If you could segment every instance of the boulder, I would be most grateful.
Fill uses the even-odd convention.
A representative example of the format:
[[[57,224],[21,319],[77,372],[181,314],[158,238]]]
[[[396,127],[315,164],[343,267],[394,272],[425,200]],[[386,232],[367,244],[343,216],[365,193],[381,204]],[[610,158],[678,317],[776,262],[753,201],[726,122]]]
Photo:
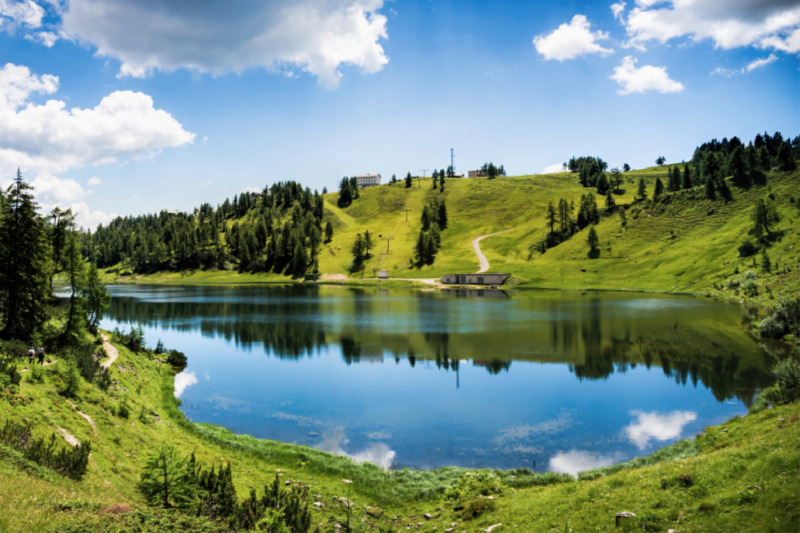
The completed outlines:
[[[616,527],[619,527],[622,521],[636,516],[635,514],[631,512],[624,511],[622,512],[618,512],[616,515]]]
[[[374,518],[378,518],[382,516],[383,514],[383,510],[377,507],[367,507],[366,510],[366,514]]]

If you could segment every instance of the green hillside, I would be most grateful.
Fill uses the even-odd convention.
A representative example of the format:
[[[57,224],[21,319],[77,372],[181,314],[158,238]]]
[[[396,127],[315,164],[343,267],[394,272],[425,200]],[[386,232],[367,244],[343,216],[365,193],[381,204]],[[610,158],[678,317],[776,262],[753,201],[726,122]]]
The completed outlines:
[[[323,246],[318,259],[320,272],[330,279],[374,278],[376,269],[388,270],[391,279],[428,279],[454,272],[475,272],[479,262],[471,244],[475,237],[503,231],[479,244],[491,265],[490,271],[513,274],[506,286],[572,289],[614,289],[701,293],[730,298],[748,298],[763,305],[783,293],[797,292],[800,284],[797,196],[800,192],[800,172],[769,172],[767,185],[743,189],[732,187],[732,200],[705,200],[702,187],[662,195],[658,201],[635,199],[636,183],[643,177],[651,196],[656,178],[666,179],[668,166],[633,171],[624,175],[620,192],[614,196],[617,207],[610,215],[604,208],[604,197],[580,185],[574,173],[497,178],[448,179],[444,193],[432,188],[432,179],[414,180],[414,187],[406,189],[402,182],[362,190],[360,197],[345,209],[337,207],[338,192],[325,195],[324,220],[333,223],[333,241]],[[545,236],[547,206],[562,199],[579,204],[582,194],[593,193],[602,216],[595,228],[600,240],[599,254],[590,258],[585,229],[542,254],[530,248]],[[769,273],[760,269],[760,255],[741,259],[738,249],[752,228],[753,204],[761,197],[774,206],[781,219],[771,229],[768,251],[773,267]],[[441,232],[441,247],[432,265],[413,266],[415,245],[421,228],[420,213],[432,199],[446,202],[449,226]],[[248,283],[290,281],[287,275],[199,269],[174,273],[164,272],[135,276],[142,282],[217,283]],[[373,235],[377,244],[363,265],[364,273],[353,272],[350,250],[357,236],[367,231]],[[757,293],[739,294],[732,285],[750,269],[756,274]],[[113,273],[105,281],[120,280]],[[246,218],[227,222],[246,222]]]

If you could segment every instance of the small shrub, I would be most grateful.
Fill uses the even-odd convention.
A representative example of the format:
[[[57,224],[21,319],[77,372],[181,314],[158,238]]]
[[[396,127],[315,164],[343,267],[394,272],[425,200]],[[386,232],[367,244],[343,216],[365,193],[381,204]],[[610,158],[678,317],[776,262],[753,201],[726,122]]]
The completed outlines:
[[[746,240],[742,245],[738,247],[739,256],[743,258],[749,257],[754,255],[758,252],[759,248],[758,246],[749,240]]]
[[[738,504],[743,505],[741,504],[754,503],[757,501],[758,497],[757,491],[753,489],[746,489],[739,492],[738,497]]]
[[[678,483],[681,487],[688,488],[694,485],[693,477],[691,472],[684,472],[678,475]]]
[[[452,500],[460,500],[477,496],[484,496],[501,492],[500,483],[496,476],[492,473],[481,471],[469,472],[461,475],[455,483],[446,489],[445,494],[445,498]]]
[[[64,376],[63,386],[60,392],[65,396],[73,398],[77,396],[80,388],[80,375],[74,362],[70,361],[67,371]]]
[[[96,378],[95,382],[100,389],[104,391],[108,390],[112,382],[109,369],[103,367],[98,374]]]
[[[462,512],[462,516],[467,520],[484,516],[490,512],[494,511],[496,507],[494,500],[490,500],[486,498],[477,498],[472,500],[467,504]]]
[[[43,368],[39,365],[34,365],[29,374],[28,381],[32,383],[45,383],[45,373]]]
[[[772,367],[771,372],[776,381],[775,385],[764,392],[765,398],[775,405],[781,405],[791,403],[797,400],[800,395],[800,364],[795,358],[789,358],[780,361]]]
[[[758,287],[756,283],[751,279],[747,279],[744,283],[742,283],[741,287],[746,296],[758,296]]]
[[[659,531],[662,529],[662,525],[664,521],[663,517],[656,513],[651,511],[645,511],[639,518],[639,526],[645,531]]]
[[[91,443],[86,441],[74,447],[69,446],[61,447],[57,446],[57,438],[54,432],[48,442],[44,437],[34,438],[32,434],[34,424],[29,421],[16,423],[8,419],[0,432],[0,442],[5,444],[21,452],[26,459],[46,467],[66,477],[79,481],[83,479],[88,467],[88,461],[91,450]]]
[[[187,365],[187,357],[183,353],[176,350],[170,350],[169,355],[166,362],[176,369],[182,371]]]
[[[118,408],[117,411],[117,416],[121,418],[128,419],[130,415],[130,412],[126,402],[122,402]]]

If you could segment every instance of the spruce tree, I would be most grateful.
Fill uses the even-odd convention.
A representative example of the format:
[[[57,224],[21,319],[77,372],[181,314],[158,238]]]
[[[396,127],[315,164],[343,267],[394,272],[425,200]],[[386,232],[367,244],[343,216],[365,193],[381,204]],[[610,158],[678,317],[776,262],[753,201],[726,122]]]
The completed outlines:
[[[440,187],[440,192],[443,193],[445,189],[445,176],[442,174],[439,179]]]
[[[643,200],[647,198],[646,185],[644,179],[645,178],[640,178],[638,186],[637,195],[639,199]]]
[[[431,220],[430,208],[426,205],[423,209],[421,218],[422,228],[423,231],[428,231],[430,226]]]
[[[712,179],[708,179],[706,183],[705,190],[705,198],[714,201],[716,200],[716,191],[714,186],[714,182]]]
[[[438,187],[438,171],[435,171],[432,177],[432,189],[436,190]]]
[[[593,252],[599,248],[599,239],[596,231],[594,227],[592,226],[589,231],[586,242],[589,246],[591,251]]]
[[[448,218],[446,206],[444,200],[439,204],[438,211],[438,224],[441,229],[446,229],[448,224]]]
[[[780,147],[777,154],[777,163],[781,171],[791,171],[797,169],[797,164],[790,145],[786,142],[783,142]]]
[[[688,164],[685,164],[684,167],[682,179],[682,189],[691,189],[693,186],[691,178],[691,173]]]
[[[370,257],[370,248],[374,247],[374,242],[370,233],[367,229],[364,235],[364,243],[365,257]]]
[[[417,242],[415,247],[418,263],[425,263],[425,240],[426,234],[424,231],[420,231]]]
[[[608,212],[612,212],[615,208],[615,202],[613,197],[610,190],[606,196],[605,203],[606,208]]]
[[[770,172],[772,164],[771,157],[768,150],[764,145],[759,149],[758,156],[760,165],[762,172]]]
[[[766,248],[764,248],[762,253],[761,262],[761,266],[763,271],[767,273],[771,273],[771,261],[767,252]]]
[[[732,177],[733,184],[738,187],[743,188],[748,188],[752,185],[749,174],[746,170],[744,156],[744,151],[741,146],[737,146],[731,154],[728,166]]]
[[[601,172],[596,182],[596,186],[598,194],[605,195],[610,189],[605,172]]]
[[[653,198],[656,199],[660,197],[664,192],[664,188],[663,184],[660,179],[660,178],[657,177],[653,193]]]
[[[331,242],[333,235],[333,229],[332,222],[328,221],[325,228],[325,242]]]
[[[405,188],[411,188],[412,186],[412,177],[410,173],[409,171],[405,179]]]
[[[2,337],[8,339],[28,340],[36,327],[45,321],[45,305],[50,295],[47,275],[50,251],[46,236],[44,220],[37,214],[37,207],[32,194],[32,187],[24,181],[19,169],[14,183],[7,189],[5,200],[0,208],[0,295],[5,321],[2,325]]]
[[[556,221],[556,214],[552,200],[548,205],[546,216],[547,224],[549,228],[549,232],[553,234]]]

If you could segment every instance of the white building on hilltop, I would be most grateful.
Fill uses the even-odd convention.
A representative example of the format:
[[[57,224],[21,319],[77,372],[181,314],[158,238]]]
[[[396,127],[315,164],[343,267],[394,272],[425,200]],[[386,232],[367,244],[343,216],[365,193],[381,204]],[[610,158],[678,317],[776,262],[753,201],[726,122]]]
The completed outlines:
[[[356,179],[358,187],[361,189],[369,187],[377,186],[381,184],[381,174],[367,174],[365,175],[358,175],[354,176]]]

